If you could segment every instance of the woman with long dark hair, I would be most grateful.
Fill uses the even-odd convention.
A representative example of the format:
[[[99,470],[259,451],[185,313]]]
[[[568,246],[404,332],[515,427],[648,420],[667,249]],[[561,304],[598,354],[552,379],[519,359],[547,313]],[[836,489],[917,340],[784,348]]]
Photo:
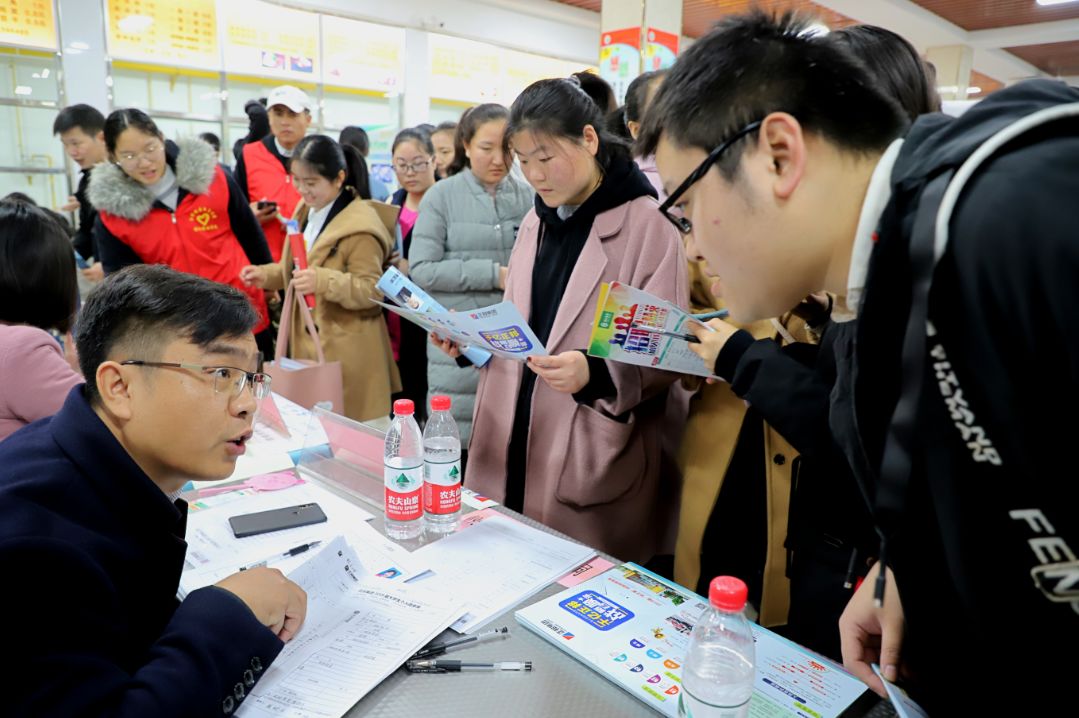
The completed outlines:
[[[326,360],[341,361],[344,383],[345,415],[362,422],[388,416],[391,394],[401,388],[381,308],[370,300],[377,295],[375,285],[388,264],[394,245],[392,207],[363,198],[359,188],[367,188],[367,163],[353,146],[343,145],[324,135],[310,135],[301,140],[294,150],[290,165],[293,182],[302,199],[294,215],[305,240],[308,269],[294,269],[292,249],[286,242],[280,263],[245,266],[239,275],[248,286],[279,291],[292,282],[298,292],[316,297],[314,316]],[[289,353],[292,358],[316,359],[316,350],[297,310],[293,312]]]

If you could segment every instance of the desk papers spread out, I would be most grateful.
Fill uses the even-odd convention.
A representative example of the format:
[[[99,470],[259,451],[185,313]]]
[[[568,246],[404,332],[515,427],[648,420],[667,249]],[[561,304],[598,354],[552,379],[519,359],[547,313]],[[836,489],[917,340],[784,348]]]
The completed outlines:
[[[409,585],[429,585],[441,593],[460,597],[468,612],[450,627],[461,633],[470,633],[549,585],[594,555],[593,549],[561,538],[500,515],[495,515],[483,521],[415,551],[413,556],[432,569],[433,575],[412,581]]]
[[[289,576],[308,593],[308,608],[305,622],[294,639],[288,643],[234,714],[244,718],[339,718],[425,644],[446,628],[460,613],[460,604],[453,598],[402,583],[388,581],[365,572],[358,555],[340,536]]]
[[[348,537],[360,548],[364,567],[372,574],[389,571],[402,581],[422,571],[419,564],[406,549],[399,546],[366,523],[373,516],[353,503],[312,482],[277,491],[262,493],[253,492],[237,500],[189,513],[186,535],[188,550],[180,584],[181,597],[198,588],[213,584],[247,565],[274,557],[294,547],[313,541],[322,541],[324,545],[339,534]],[[230,516],[298,505],[317,502],[327,516],[327,522],[236,539],[228,522]],[[289,558],[269,561],[268,565],[287,573],[311,557],[309,552]],[[223,499],[226,495],[210,499]]]

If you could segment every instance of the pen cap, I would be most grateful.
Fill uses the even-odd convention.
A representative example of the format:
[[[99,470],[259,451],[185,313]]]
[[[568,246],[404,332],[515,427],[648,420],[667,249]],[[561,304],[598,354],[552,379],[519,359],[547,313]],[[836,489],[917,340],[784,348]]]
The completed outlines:
[[[709,587],[709,600],[712,606],[723,611],[734,612],[739,612],[743,610],[747,601],[748,591],[746,584],[739,578],[728,576],[719,576],[712,580]]]

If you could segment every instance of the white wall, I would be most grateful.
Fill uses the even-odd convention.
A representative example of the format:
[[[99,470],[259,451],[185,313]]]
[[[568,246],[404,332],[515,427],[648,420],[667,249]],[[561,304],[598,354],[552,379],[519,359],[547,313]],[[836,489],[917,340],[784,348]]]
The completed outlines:
[[[557,58],[583,62],[593,65],[598,62],[600,19],[599,14],[548,0],[400,0],[391,3],[384,0],[267,0],[279,5],[308,10],[315,10],[361,20],[453,35]]]

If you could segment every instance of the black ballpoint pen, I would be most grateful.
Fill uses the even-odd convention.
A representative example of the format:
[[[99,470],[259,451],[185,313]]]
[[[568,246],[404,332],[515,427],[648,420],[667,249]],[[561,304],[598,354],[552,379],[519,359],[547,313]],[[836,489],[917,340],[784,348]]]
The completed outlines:
[[[504,635],[508,634],[508,627],[501,628],[445,643],[431,645],[415,653],[412,657],[414,659],[429,658],[442,655],[450,648],[469,643],[480,641],[492,637]]]
[[[291,557],[305,552],[320,545],[322,541],[314,541],[291,548],[286,551],[266,559],[242,567],[238,570],[243,571],[265,566],[272,561]]]
[[[408,671],[416,673],[437,673],[483,671],[522,671],[527,672],[532,670],[532,661],[507,661],[491,663],[470,663],[452,660],[422,660],[409,660],[406,665]]]

